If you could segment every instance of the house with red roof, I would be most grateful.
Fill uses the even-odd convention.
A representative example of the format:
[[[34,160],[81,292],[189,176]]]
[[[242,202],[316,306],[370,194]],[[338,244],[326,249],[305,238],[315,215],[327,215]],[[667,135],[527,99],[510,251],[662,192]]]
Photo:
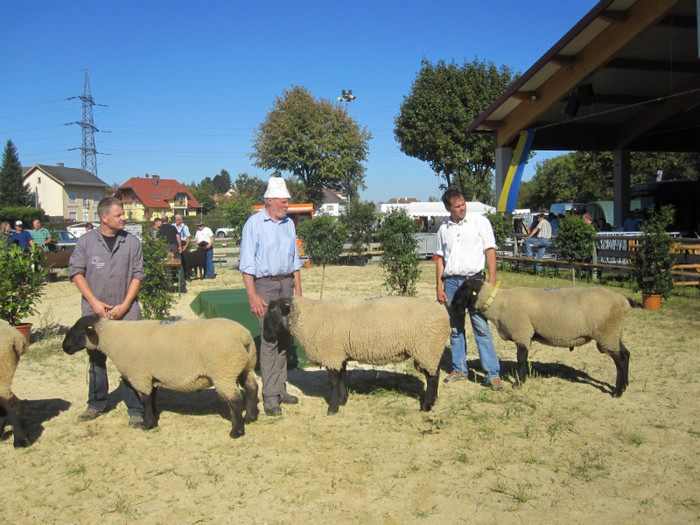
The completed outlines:
[[[146,174],[144,178],[133,177],[119,187],[113,195],[122,201],[127,219],[141,221],[145,220],[149,221],[157,217],[167,216],[172,218],[176,213],[185,217],[197,214],[201,209],[201,205],[184,185],[173,179],[164,179],[157,175]]]

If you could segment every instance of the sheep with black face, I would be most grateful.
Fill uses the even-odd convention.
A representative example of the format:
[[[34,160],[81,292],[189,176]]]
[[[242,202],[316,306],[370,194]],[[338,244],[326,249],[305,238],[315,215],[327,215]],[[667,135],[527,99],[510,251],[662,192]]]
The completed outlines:
[[[276,341],[284,331],[289,330],[304,348],[309,361],[327,368],[331,391],[328,414],[335,414],[340,406],[346,403],[348,395],[345,383],[347,362],[351,360],[366,364],[383,365],[413,358],[415,368],[424,374],[426,379],[426,391],[420,406],[421,411],[430,411],[438,395],[439,364],[450,335],[449,318],[444,308],[436,303],[409,297],[382,297],[370,299],[342,298],[315,300],[302,297],[270,301],[264,318],[263,337],[270,342]]]
[[[158,425],[155,403],[155,386],[185,392],[196,391],[213,386],[220,397],[229,405],[232,423],[231,437],[236,438],[245,434],[245,424],[254,421],[258,418],[258,388],[254,373],[256,358],[256,348],[249,330],[234,321],[226,319],[209,319],[168,322],[152,320],[126,321],[112,321],[92,315],[80,318],[67,333],[63,342],[63,350],[70,355],[82,349],[99,350],[112,360],[121,374],[140,394],[144,407],[144,428],[152,428]],[[243,419],[244,401],[238,385],[246,392],[246,415]]]
[[[612,393],[615,398],[621,396],[628,384],[628,367],[630,354],[622,342],[622,333],[625,314],[630,308],[628,300],[620,295],[603,288],[567,288],[550,290],[530,288],[501,289],[479,280],[467,280],[456,292],[450,307],[459,312],[475,310],[482,312],[487,319],[495,324],[502,339],[516,343],[519,382],[524,384],[528,371],[528,356],[530,345],[533,340],[550,346],[574,348],[595,339],[599,351],[610,356],[616,365],[617,375],[615,386]]]

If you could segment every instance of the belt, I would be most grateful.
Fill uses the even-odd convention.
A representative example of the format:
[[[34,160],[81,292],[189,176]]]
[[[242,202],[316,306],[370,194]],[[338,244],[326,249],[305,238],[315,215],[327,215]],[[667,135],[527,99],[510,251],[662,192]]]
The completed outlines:
[[[294,274],[286,274],[288,275],[270,276],[260,277],[256,277],[255,280],[263,280],[280,281],[288,278],[292,278]]]
[[[443,275],[441,278],[442,282],[448,279],[463,280],[468,280],[472,279],[483,280],[485,279],[485,275],[483,271],[469,276],[465,275]]]

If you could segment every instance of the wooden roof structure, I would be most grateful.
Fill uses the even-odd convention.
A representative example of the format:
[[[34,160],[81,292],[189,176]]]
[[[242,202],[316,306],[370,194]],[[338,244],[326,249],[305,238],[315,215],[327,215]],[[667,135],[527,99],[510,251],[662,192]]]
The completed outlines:
[[[700,152],[700,62],[698,55],[697,0],[601,0],[497,100],[471,123],[466,132],[485,132],[493,134],[496,148],[513,147],[521,131],[535,129],[533,150],[659,151]]]

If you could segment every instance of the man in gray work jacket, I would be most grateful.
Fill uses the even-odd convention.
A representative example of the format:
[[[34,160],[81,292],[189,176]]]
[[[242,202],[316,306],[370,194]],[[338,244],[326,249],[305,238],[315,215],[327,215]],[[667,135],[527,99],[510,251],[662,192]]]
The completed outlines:
[[[105,197],[98,204],[97,208],[100,219],[100,228],[86,233],[79,238],[70,260],[70,277],[82,295],[82,316],[93,315],[113,320],[137,320],[141,318],[141,309],[136,297],[144,277],[142,243],[134,236],[124,231],[126,221],[122,203],[114,197]],[[88,408],[77,417],[81,421],[93,420],[105,412],[109,388],[106,366],[106,356],[98,351],[89,351],[89,385]],[[138,394],[128,382],[122,379],[120,391],[130,416],[129,427],[143,428],[143,409]]]

